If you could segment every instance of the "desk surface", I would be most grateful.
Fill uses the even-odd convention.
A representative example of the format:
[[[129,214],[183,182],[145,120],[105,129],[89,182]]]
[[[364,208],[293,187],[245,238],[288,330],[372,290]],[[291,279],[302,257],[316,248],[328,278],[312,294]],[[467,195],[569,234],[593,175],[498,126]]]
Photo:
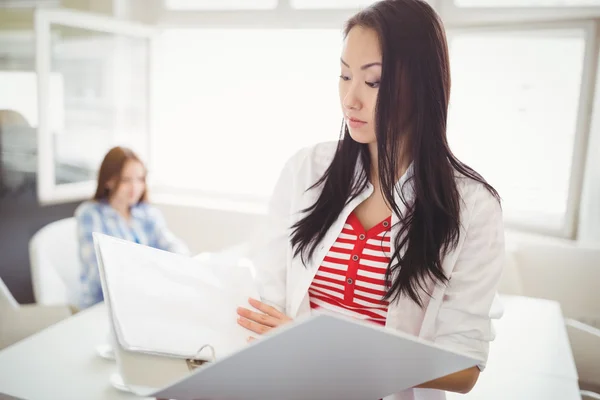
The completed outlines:
[[[552,377],[571,379],[576,381],[578,377],[560,305],[556,302],[546,300],[511,296],[501,298],[505,309],[504,315],[496,324],[497,339],[491,344],[487,370],[499,373],[520,371],[528,373],[543,374]]]
[[[497,325],[498,336],[492,344],[487,368],[481,375],[478,383],[473,391],[466,395],[448,393],[448,400],[493,400],[497,399],[528,400],[535,399],[580,400],[576,371],[560,309],[557,303],[543,300],[515,297],[504,297],[505,315]],[[104,305],[98,305],[57,324],[0,352],[0,393],[32,400],[53,399],[125,400],[139,398],[113,388],[109,382],[109,377],[116,369],[115,364],[96,355],[95,346],[106,342],[109,327]]]
[[[140,399],[135,396],[115,389],[109,382],[109,376],[117,370],[114,362],[100,358],[96,353],[95,346],[107,342],[109,329],[108,321],[104,305],[97,305],[1,351],[0,356],[0,392],[29,400],[56,399],[123,400]]]

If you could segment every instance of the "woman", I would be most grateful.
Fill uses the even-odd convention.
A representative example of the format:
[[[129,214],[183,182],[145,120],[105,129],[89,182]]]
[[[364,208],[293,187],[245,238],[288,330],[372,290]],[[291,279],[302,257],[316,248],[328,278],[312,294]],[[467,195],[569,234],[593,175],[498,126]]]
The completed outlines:
[[[77,221],[81,264],[79,302],[78,307],[82,309],[89,307],[103,300],[103,296],[92,236],[92,232],[99,232],[130,241],[172,252],[187,254],[189,249],[168,230],[161,213],[147,203],[146,170],[144,165],[134,152],[127,148],[115,147],[106,154],[100,168],[96,192],[92,200],[83,203],[76,209],[75,216]]]
[[[489,343],[493,338],[490,314],[503,264],[504,242],[502,215],[498,194],[481,176],[458,160],[448,147],[446,126],[450,87],[448,48],[442,23],[432,8],[422,0],[389,0],[376,3],[353,16],[346,24],[339,85],[340,99],[344,115],[343,136],[339,142],[321,144],[296,154],[285,166],[271,201],[264,246],[254,257],[263,301],[250,300],[251,308],[237,309],[239,324],[258,334],[262,334],[316,308],[373,322],[429,340],[479,359],[478,366],[433,381],[391,397],[397,399],[444,399],[444,391],[467,392],[473,387],[487,359]]]

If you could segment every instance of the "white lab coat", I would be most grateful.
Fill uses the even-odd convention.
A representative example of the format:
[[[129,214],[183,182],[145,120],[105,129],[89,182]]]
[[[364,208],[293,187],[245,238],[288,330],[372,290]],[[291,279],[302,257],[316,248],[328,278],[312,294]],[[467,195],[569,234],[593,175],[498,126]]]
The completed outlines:
[[[497,200],[479,183],[465,177],[456,177],[462,201],[460,219],[462,226],[458,247],[443,258],[443,270],[450,279],[448,285],[429,285],[431,298],[424,294],[425,305],[422,309],[406,296],[389,305],[386,328],[409,333],[474,357],[481,360],[480,369],[485,366],[490,341],[495,337],[490,319],[501,317],[501,307],[491,305],[497,300],[496,291],[503,265],[505,252],[502,212]],[[263,301],[285,311],[287,315],[293,318],[310,312],[308,289],[323,259],[340,233],[349,214],[374,191],[370,183],[365,191],[345,207],[316,250],[311,262],[305,266],[299,257],[293,257],[290,241],[290,228],[301,216],[300,211],[313,204],[318,197],[320,188],[305,191],[321,177],[331,162],[338,142],[328,142],[301,150],[287,162],[276,185],[270,204],[264,231],[257,235],[252,257],[257,273],[258,286]],[[443,391],[423,389],[411,389],[385,398],[400,400],[438,400],[446,398]],[[403,194],[410,204],[413,194],[409,184]],[[401,186],[412,173],[412,165],[397,184]],[[392,231],[392,247],[398,231],[396,226]],[[392,227],[398,222],[398,216],[392,215]],[[402,202],[397,198],[397,203],[403,211]],[[357,172],[361,164],[357,161]]]

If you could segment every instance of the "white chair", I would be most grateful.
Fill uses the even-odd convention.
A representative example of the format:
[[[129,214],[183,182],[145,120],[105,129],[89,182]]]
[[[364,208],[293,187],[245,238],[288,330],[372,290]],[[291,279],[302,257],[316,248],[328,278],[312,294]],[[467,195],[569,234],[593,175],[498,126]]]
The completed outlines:
[[[566,326],[578,373],[580,382],[584,386],[600,387],[600,330],[575,320],[570,319],[566,319]],[[595,398],[600,399],[600,394],[596,394],[588,391],[584,392],[588,397],[599,396]]]
[[[0,277],[0,309],[9,309],[7,308],[15,309],[19,307],[19,304],[10,292],[8,288]]]
[[[582,396],[582,400],[600,400],[600,394],[597,393],[584,390],[582,390],[581,393]]]
[[[77,295],[79,280],[80,263],[78,249],[77,227],[75,218],[67,218],[48,224],[37,232],[29,242],[29,251],[33,292],[37,303],[41,305],[66,305],[75,306],[77,302]]]
[[[10,292],[2,280],[0,278],[0,350],[52,325],[72,315],[66,306],[41,306],[33,304],[31,305],[19,305]]]

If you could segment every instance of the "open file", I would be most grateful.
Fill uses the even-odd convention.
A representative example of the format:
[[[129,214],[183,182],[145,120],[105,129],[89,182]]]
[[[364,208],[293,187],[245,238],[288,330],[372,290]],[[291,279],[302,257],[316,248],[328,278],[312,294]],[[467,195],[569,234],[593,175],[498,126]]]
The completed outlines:
[[[226,268],[200,264],[195,260],[96,234],[95,239],[105,295],[117,341],[117,353],[163,356],[174,358],[192,358],[203,345],[210,345],[215,351],[215,359],[190,372],[180,373],[175,381],[157,386],[151,383],[144,388],[133,388],[139,395],[180,400],[211,399],[303,399],[378,399],[440,377],[477,365],[479,361],[416,337],[372,324],[341,317],[316,313],[299,318],[250,344],[245,343],[249,332],[237,325],[235,310],[237,306],[246,304],[247,297],[258,297],[249,269]],[[118,362],[131,365],[119,365],[120,370],[138,373],[145,362],[118,355]],[[200,356],[208,361],[212,356],[203,352]],[[128,384],[126,372],[122,378]]]

